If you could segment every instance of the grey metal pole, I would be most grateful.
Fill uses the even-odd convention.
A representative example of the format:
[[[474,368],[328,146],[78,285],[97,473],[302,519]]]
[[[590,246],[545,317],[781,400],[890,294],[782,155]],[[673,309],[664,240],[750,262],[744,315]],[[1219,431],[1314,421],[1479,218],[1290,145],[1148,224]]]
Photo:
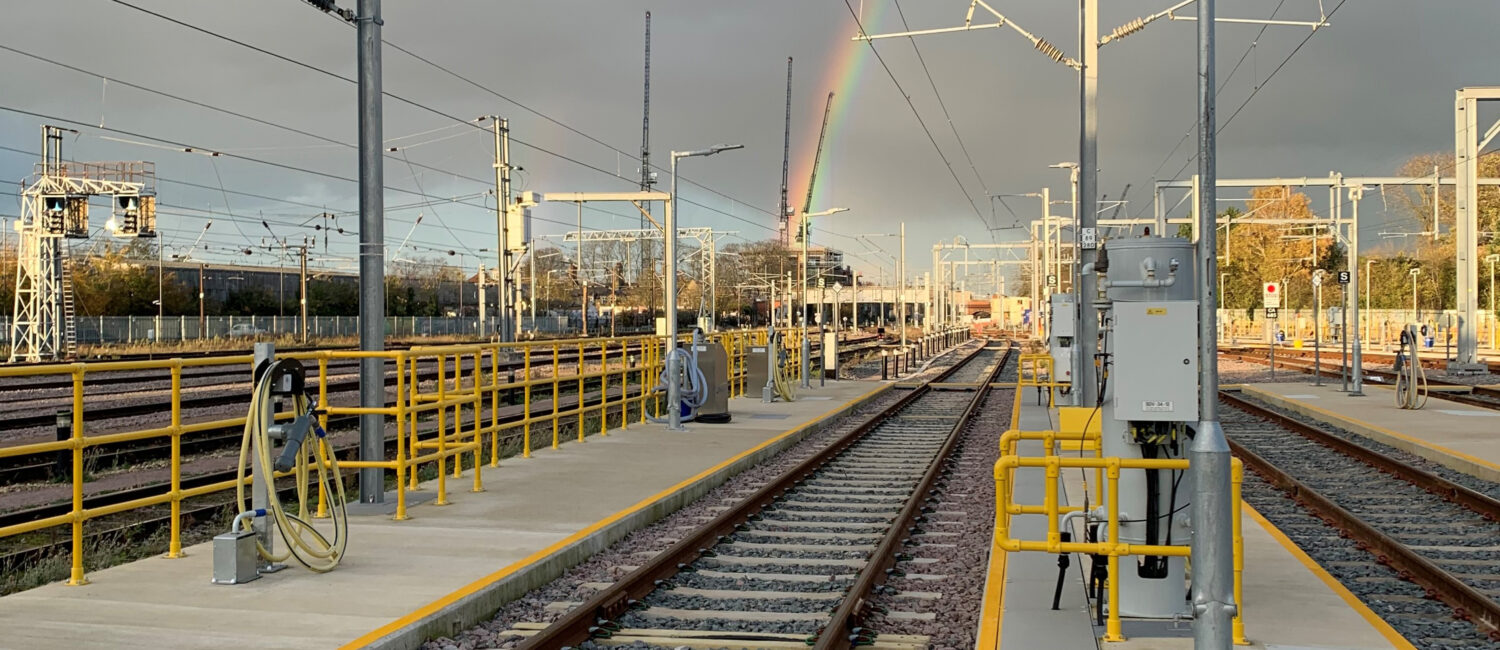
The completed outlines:
[[[1314,386],[1323,386],[1321,371],[1321,322],[1322,318],[1321,301],[1321,283],[1314,286],[1315,309],[1314,312],[1314,343],[1315,359]]]
[[[527,241],[527,255],[529,263],[530,273],[530,310],[534,329],[536,327],[537,309],[537,294],[538,290],[536,270],[536,253],[534,241]]]
[[[677,168],[680,152],[672,151],[671,155],[671,174],[670,197],[664,216],[664,252],[666,347],[668,353],[666,358],[668,430],[682,431],[680,404],[681,400],[677,348],[677,236],[676,216],[677,196]]]
[[[899,325],[901,333],[901,345],[904,350],[907,344],[907,315],[905,295],[906,281],[906,225],[904,220],[901,224],[900,237],[900,256],[899,261],[897,298],[899,315]]]
[[[1362,387],[1362,343],[1359,325],[1360,321],[1358,260],[1359,250],[1359,203],[1362,198],[1363,188],[1357,187],[1350,190],[1350,198],[1353,204],[1353,219],[1349,227],[1348,271],[1350,275],[1350,283],[1346,288],[1353,299],[1349,301],[1352,313],[1352,321],[1355,325],[1352,332],[1350,369],[1351,373],[1351,387],[1350,396],[1363,396]]]
[[[1079,195],[1077,231],[1096,230],[1097,220],[1098,174],[1097,154],[1098,118],[1098,0],[1082,0],[1080,46],[1083,68],[1080,73],[1080,100],[1081,104],[1079,170]],[[1092,304],[1097,294],[1097,276],[1092,274],[1082,277],[1081,295],[1089,304],[1080,306],[1080,319],[1075,354],[1083,355],[1082,373],[1075,378],[1081,389],[1078,393],[1081,406],[1093,405],[1099,401],[1096,370],[1093,358],[1098,349],[1099,333],[1098,320]],[[1091,248],[1085,251],[1080,248],[1078,260],[1079,268],[1096,261],[1096,251]]]
[[[359,0],[357,23],[358,56],[360,252],[359,305],[360,351],[378,352],[383,350],[385,299],[384,276],[383,155],[381,48],[381,27],[383,23],[380,0]],[[360,360],[360,407],[365,408],[384,408],[384,359],[369,356]],[[360,415],[360,460],[379,461],[384,459],[384,416],[377,414]],[[359,472],[360,502],[365,503],[384,503],[384,472],[379,468],[362,468]]]
[[[1218,418],[1216,320],[1217,233],[1216,224],[1216,129],[1214,32],[1215,0],[1198,0],[1199,174],[1200,178],[1198,263],[1199,305],[1200,423],[1189,449],[1190,472],[1193,480],[1192,521],[1195,529],[1191,546],[1194,646],[1197,650],[1229,650],[1233,647],[1231,619],[1237,610],[1233,595],[1233,556],[1232,523],[1237,514],[1232,510],[1230,449]]]
[[[498,333],[501,341],[513,341],[513,337],[509,319],[510,307],[509,248],[509,217],[510,201],[508,147],[509,138],[508,129],[508,120],[495,116],[491,116],[495,139],[495,159],[494,163],[496,180],[497,220],[497,275],[499,276],[498,295],[499,310],[497,324]]]
[[[808,218],[805,211],[799,221],[799,236],[801,247],[800,261],[801,271],[800,277],[801,285],[801,371],[803,388],[811,388],[810,379],[810,347],[808,321],[808,310],[809,270],[807,244],[809,237]]]

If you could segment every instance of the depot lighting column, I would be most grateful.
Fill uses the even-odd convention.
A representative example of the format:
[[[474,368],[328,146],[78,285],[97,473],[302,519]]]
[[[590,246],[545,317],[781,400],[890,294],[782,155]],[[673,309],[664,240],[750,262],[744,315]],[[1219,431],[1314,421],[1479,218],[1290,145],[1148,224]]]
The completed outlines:
[[[383,351],[385,310],[384,263],[382,80],[381,73],[381,8],[379,0],[359,0],[357,13],[359,134],[359,206],[360,210],[359,247],[359,335],[361,352],[368,353]],[[360,359],[360,406],[365,409],[381,409],[385,406],[384,360],[376,355]],[[367,412],[360,416],[360,439],[359,460],[369,462],[384,461],[385,426],[384,415]],[[361,503],[384,503],[384,471],[377,466],[359,469],[359,497]]]
[[[677,193],[677,165],[680,158],[699,156],[709,156],[724,151],[742,149],[743,145],[715,145],[707,149],[681,152],[675,151],[670,152],[671,166],[670,198],[664,217],[664,254],[666,341],[666,367],[668,398],[668,430],[682,431],[681,418],[680,354],[677,350],[677,256],[676,252],[678,236],[676,221]]]

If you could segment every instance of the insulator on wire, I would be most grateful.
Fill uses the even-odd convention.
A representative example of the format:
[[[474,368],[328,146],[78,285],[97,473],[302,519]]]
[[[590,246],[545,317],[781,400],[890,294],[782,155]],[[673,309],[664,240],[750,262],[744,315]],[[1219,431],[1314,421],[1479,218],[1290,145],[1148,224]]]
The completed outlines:
[[[1039,37],[1034,44],[1037,50],[1056,62],[1062,62],[1065,57],[1064,53],[1058,48],[1046,40]]]
[[[1115,28],[1111,33],[1110,40],[1117,40],[1139,31],[1145,27],[1146,23],[1142,18],[1137,18],[1119,27]]]

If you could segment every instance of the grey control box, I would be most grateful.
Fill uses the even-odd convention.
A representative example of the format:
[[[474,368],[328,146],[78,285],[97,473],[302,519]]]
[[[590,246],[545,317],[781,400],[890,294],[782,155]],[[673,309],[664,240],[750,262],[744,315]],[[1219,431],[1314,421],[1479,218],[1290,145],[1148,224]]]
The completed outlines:
[[[1113,306],[1114,323],[1108,347],[1113,353],[1113,363],[1108,379],[1114,397],[1115,419],[1125,421],[1197,422],[1199,418],[1198,399],[1198,377],[1199,373],[1197,303],[1193,301],[1154,301],[1128,302],[1116,301]]]

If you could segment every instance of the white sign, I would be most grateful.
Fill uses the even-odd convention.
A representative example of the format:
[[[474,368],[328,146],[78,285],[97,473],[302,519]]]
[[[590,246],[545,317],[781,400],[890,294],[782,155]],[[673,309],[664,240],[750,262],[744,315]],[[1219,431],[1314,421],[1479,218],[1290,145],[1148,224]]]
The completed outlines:
[[[1094,250],[1097,246],[1097,228],[1080,228],[1078,238],[1079,247],[1084,250]]]
[[[1263,284],[1263,307],[1267,309],[1279,308],[1281,303],[1281,288],[1279,282],[1267,282]]]

